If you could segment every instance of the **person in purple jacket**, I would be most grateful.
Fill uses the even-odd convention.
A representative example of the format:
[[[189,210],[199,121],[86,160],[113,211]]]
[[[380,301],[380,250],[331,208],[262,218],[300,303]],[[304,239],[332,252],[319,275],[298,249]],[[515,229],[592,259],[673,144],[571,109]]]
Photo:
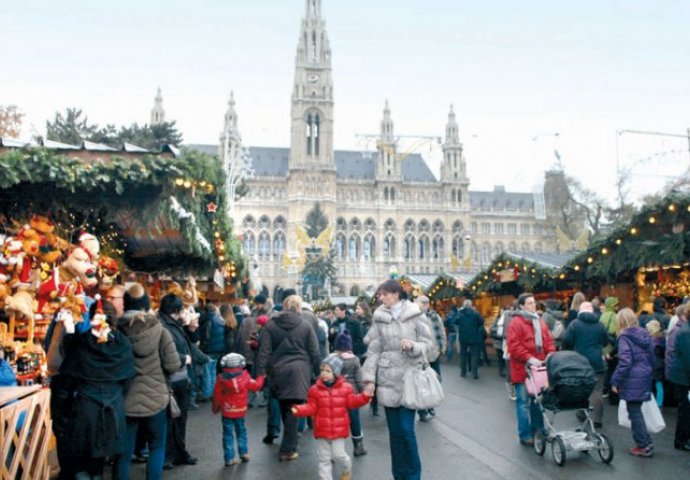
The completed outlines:
[[[652,340],[646,329],[641,328],[631,309],[625,308],[618,312],[617,317],[618,351],[619,362],[611,380],[612,391],[619,394],[620,399],[625,400],[627,404],[628,415],[631,422],[633,440],[636,446],[630,449],[630,454],[641,457],[652,457],[654,450],[652,439],[647,430],[641,409],[642,403],[650,399],[652,388],[653,378],[654,356]]]

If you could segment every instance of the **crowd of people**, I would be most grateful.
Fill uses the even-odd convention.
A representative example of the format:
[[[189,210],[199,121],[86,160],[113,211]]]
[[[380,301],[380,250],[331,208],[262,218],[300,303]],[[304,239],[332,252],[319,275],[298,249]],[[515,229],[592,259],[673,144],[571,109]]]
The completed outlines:
[[[131,462],[146,462],[147,479],[163,478],[163,470],[198,463],[186,442],[187,414],[207,401],[222,422],[221,444],[226,467],[251,460],[244,418],[250,407],[266,407],[266,431],[262,442],[270,444],[280,437],[279,462],[299,459],[299,432],[310,426],[316,439],[319,479],[332,479],[334,466],[343,480],[350,479],[352,462],[345,450],[345,439],[351,438],[354,456],[367,455],[359,409],[369,404],[373,416],[383,409],[389,434],[391,471],[394,479],[420,479],[422,468],[415,432],[415,420],[427,421],[437,414],[433,408],[413,410],[403,403],[403,375],[409,370],[428,363],[441,378],[441,358],[450,362],[457,347],[461,377],[479,378],[479,366],[490,364],[486,351],[487,335],[494,347],[499,375],[505,377],[515,408],[518,442],[532,446],[535,432],[544,431],[543,415],[526,388],[527,367],[542,365],[557,350],[573,350],[587,359],[597,377],[590,399],[593,426],[602,427],[605,401],[625,400],[633,437],[632,456],[651,457],[655,450],[642,413],[642,404],[649,400],[678,407],[673,446],[690,452],[690,324],[690,299],[686,299],[670,317],[659,300],[653,310],[636,316],[630,308],[620,308],[617,297],[587,300],[581,292],[575,295],[567,310],[554,301],[538,302],[527,292],[499,313],[489,328],[470,300],[449,311],[445,319],[431,308],[429,298],[422,295],[410,300],[399,282],[389,279],[377,290],[378,307],[372,312],[367,301],[358,302],[352,311],[344,304],[316,314],[293,290],[287,290],[278,304],[260,293],[249,303],[233,305],[206,302],[203,306],[180,289],[171,288],[154,311],[145,288],[137,283],[114,286],[105,297],[92,303],[85,323],[55,322],[47,337],[52,412],[61,479],[101,478],[108,463],[112,464],[112,479],[129,479]],[[104,318],[110,327],[105,335],[95,335],[89,325]],[[6,368],[1,370],[3,384],[12,383]]]

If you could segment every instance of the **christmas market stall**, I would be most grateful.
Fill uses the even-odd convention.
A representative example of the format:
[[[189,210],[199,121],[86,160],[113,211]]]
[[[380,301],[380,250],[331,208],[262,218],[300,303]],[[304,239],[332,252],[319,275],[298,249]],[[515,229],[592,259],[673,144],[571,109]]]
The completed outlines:
[[[0,343],[20,386],[41,385],[48,375],[44,348],[56,319],[94,333],[101,342],[107,342],[110,330],[103,314],[88,318],[88,307],[115,283],[138,281],[146,285],[154,302],[174,286],[196,298],[194,276],[210,278],[209,285],[227,283],[232,290],[244,271],[238,240],[233,235],[227,214],[223,172],[217,159],[195,152],[180,152],[170,149],[161,153],[117,151],[105,146],[100,150],[96,144],[77,146],[58,144],[50,147],[19,146],[12,148],[3,141],[0,150]],[[16,478],[3,473],[18,465],[3,443],[4,470],[0,478]],[[28,418],[44,413],[31,410],[45,403],[28,399],[21,404],[29,405]],[[7,416],[16,406],[0,408],[0,415]],[[21,466],[25,471],[35,459],[23,459]],[[185,291],[174,280],[188,280]],[[212,288],[201,289],[200,296],[212,292]]]
[[[657,203],[643,207],[628,225],[616,229],[604,238],[595,242],[586,250],[568,262],[561,273],[565,280],[589,286],[593,294],[618,297],[621,305],[633,308],[637,311],[645,310],[650,311],[653,298],[664,298],[670,307],[679,303],[684,296],[690,295],[690,196],[673,192]]]
[[[431,300],[433,309],[445,316],[453,305],[459,305],[466,297],[464,290],[465,285],[475,276],[473,274],[465,273],[441,273],[435,277],[426,290],[426,294]]]
[[[465,285],[464,292],[475,300],[475,306],[485,318],[494,318],[503,307],[511,305],[518,295],[524,292],[533,292],[537,300],[554,299],[564,301],[575,292],[574,288],[565,282],[565,278],[561,274],[561,270],[566,263],[574,257],[575,253],[549,253],[505,252],[495,257],[490,265],[477,274]]]

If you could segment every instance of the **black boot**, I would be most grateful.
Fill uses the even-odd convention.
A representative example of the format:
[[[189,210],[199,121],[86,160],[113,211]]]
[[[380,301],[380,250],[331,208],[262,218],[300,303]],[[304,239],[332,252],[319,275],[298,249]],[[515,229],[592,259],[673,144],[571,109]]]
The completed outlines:
[[[353,453],[355,457],[362,456],[367,454],[367,452],[364,448],[363,443],[363,437],[358,437],[360,438],[354,438],[352,439],[354,447],[354,451]]]

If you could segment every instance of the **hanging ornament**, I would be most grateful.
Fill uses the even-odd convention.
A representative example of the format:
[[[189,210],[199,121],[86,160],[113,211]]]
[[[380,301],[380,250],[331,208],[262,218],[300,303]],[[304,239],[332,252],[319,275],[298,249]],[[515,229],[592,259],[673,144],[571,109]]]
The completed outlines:
[[[213,202],[209,202],[207,205],[207,212],[210,213],[216,213],[217,209],[217,204],[216,204]]]

